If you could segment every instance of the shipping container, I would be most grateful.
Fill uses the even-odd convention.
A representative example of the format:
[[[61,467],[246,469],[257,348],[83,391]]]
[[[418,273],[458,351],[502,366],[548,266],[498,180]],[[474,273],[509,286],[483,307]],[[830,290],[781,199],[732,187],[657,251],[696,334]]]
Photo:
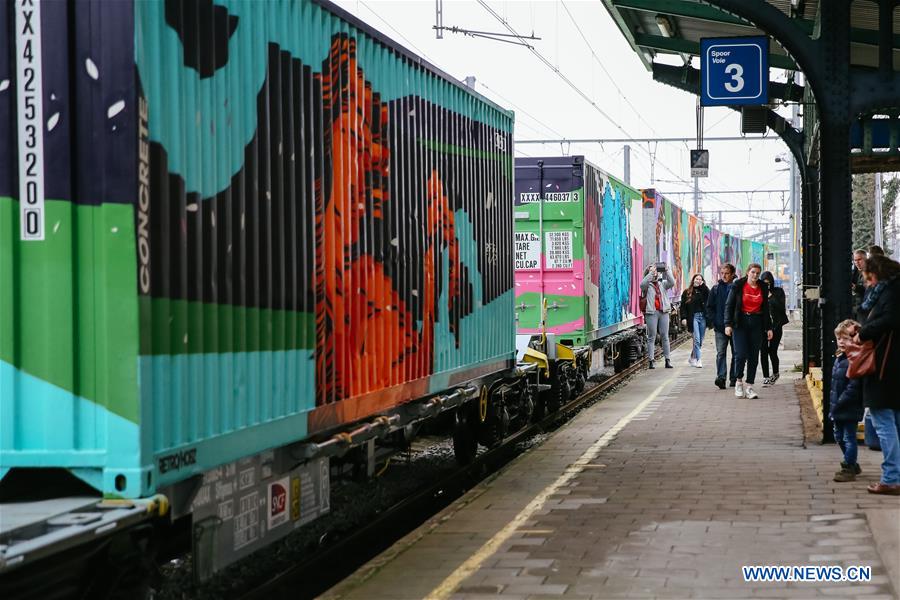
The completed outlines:
[[[635,190],[578,156],[517,158],[515,194],[515,268],[517,347],[521,353],[533,336],[545,331],[557,342],[568,346],[589,346],[594,350],[593,371],[603,367],[603,357],[597,350],[609,336],[644,323],[639,307],[640,283],[646,267],[660,261],[668,264],[677,285],[667,292],[676,304],[695,274],[702,274],[710,287],[716,280],[720,265],[730,261],[743,273],[750,262],[761,262],[774,249],[767,245],[722,233],[668,200],[656,189]]]
[[[542,314],[546,314],[546,331],[566,346],[584,346],[642,322],[638,301],[641,267],[643,263],[641,194],[579,157],[516,158],[515,213],[515,248],[516,324],[520,349],[534,335],[542,331]]]
[[[0,44],[0,478],[14,467],[63,467],[110,496],[139,497],[226,463],[318,434],[476,378],[501,372],[514,364],[512,241],[512,116],[330,3],[314,1],[100,1],[24,3],[0,0],[0,29],[11,43]]]
[[[702,274],[710,288],[717,280],[720,267],[727,262],[734,265],[740,275],[745,274],[748,265],[755,262],[763,266],[764,271],[775,263],[766,258],[769,252],[775,252],[775,247],[722,232],[670,201],[657,189],[649,188],[642,190],[644,210],[644,239],[646,243],[646,263],[665,262],[671,266],[676,285],[669,293],[673,300],[679,301],[683,290],[689,285],[693,275]]]

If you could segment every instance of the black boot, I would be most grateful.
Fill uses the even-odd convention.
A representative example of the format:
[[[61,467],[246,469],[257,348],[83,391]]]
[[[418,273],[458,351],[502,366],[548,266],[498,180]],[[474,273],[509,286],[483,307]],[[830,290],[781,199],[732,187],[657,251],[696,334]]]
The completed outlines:
[[[673,368],[669,359],[665,359],[665,368],[669,369]]]
[[[655,369],[654,362],[655,361],[651,360],[649,362],[648,368],[651,369]]]

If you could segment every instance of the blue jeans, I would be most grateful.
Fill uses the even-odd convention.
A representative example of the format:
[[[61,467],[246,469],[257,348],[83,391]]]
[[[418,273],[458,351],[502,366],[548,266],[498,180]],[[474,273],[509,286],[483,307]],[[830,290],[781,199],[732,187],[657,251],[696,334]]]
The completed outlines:
[[[715,329],[716,353],[716,357],[717,379],[726,380],[727,349],[731,348],[731,354],[730,367],[727,374],[730,382],[736,380],[734,354],[734,349],[732,339],[723,332]]]
[[[754,385],[759,358],[761,345],[765,335],[762,329],[762,316],[758,314],[744,315],[745,325],[733,329],[736,379],[744,379],[746,366],[746,384]]]
[[[894,409],[876,409],[870,408],[869,410],[872,422],[876,430],[883,453],[882,471],[881,482],[888,484],[900,484],[900,438],[900,410]]]
[[[852,467],[857,463],[858,450],[857,435],[857,423],[849,421],[833,421],[834,437],[840,448],[843,453],[844,458],[843,462]]]
[[[701,312],[694,313],[692,326],[693,334],[693,347],[691,356],[697,360],[701,360],[701,350],[706,328],[706,324],[705,315]]]

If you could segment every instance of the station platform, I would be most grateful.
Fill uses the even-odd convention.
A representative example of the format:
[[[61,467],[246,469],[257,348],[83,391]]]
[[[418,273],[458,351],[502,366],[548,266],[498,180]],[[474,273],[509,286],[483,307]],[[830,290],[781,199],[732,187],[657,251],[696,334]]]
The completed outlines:
[[[900,597],[900,497],[870,495],[865,487],[879,478],[881,453],[860,447],[861,475],[852,484],[831,481],[841,459],[838,447],[805,441],[800,406],[809,401],[806,383],[791,367],[799,361],[800,329],[786,329],[780,379],[771,389],[758,385],[759,400],[736,399],[732,389],[720,390],[714,386],[714,341],[707,335],[703,369],[687,367],[689,344],[673,352],[674,369],[645,370],[609,397],[582,412],[543,443],[524,454],[322,596],[329,599],[404,599],[673,598],[874,598],[886,600]],[[873,577],[867,582],[745,582],[741,566],[869,566]]]

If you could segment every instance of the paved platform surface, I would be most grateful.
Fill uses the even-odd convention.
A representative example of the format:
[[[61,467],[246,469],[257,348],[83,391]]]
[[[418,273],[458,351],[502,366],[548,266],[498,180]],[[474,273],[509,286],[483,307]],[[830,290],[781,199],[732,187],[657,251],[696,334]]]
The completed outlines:
[[[900,498],[867,494],[865,485],[878,479],[881,453],[860,448],[861,477],[851,484],[831,481],[841,457],[836,445],[804,444],[799,405],[799,374],[787,372],[773,388],[760,388],[758,400],[735,399],[733,391],[714,388],[713,347],[708,335],[703,370],[684,366],[689,350],[686,345],[672,354],[677,369],[644,371],[616,393],[582,413],[542,445],[525,454],[327,593],[324,597],[361,599],[452,598],[456,600],[570,598],[900,598],[900,586],[892,585],[889,573],[898,572],[898,557]],[[747,583],[741,573],[743,565],[859,565],[872,567],[871,582]],[[799,330],[785,332],[784,372],[799,360]]]

